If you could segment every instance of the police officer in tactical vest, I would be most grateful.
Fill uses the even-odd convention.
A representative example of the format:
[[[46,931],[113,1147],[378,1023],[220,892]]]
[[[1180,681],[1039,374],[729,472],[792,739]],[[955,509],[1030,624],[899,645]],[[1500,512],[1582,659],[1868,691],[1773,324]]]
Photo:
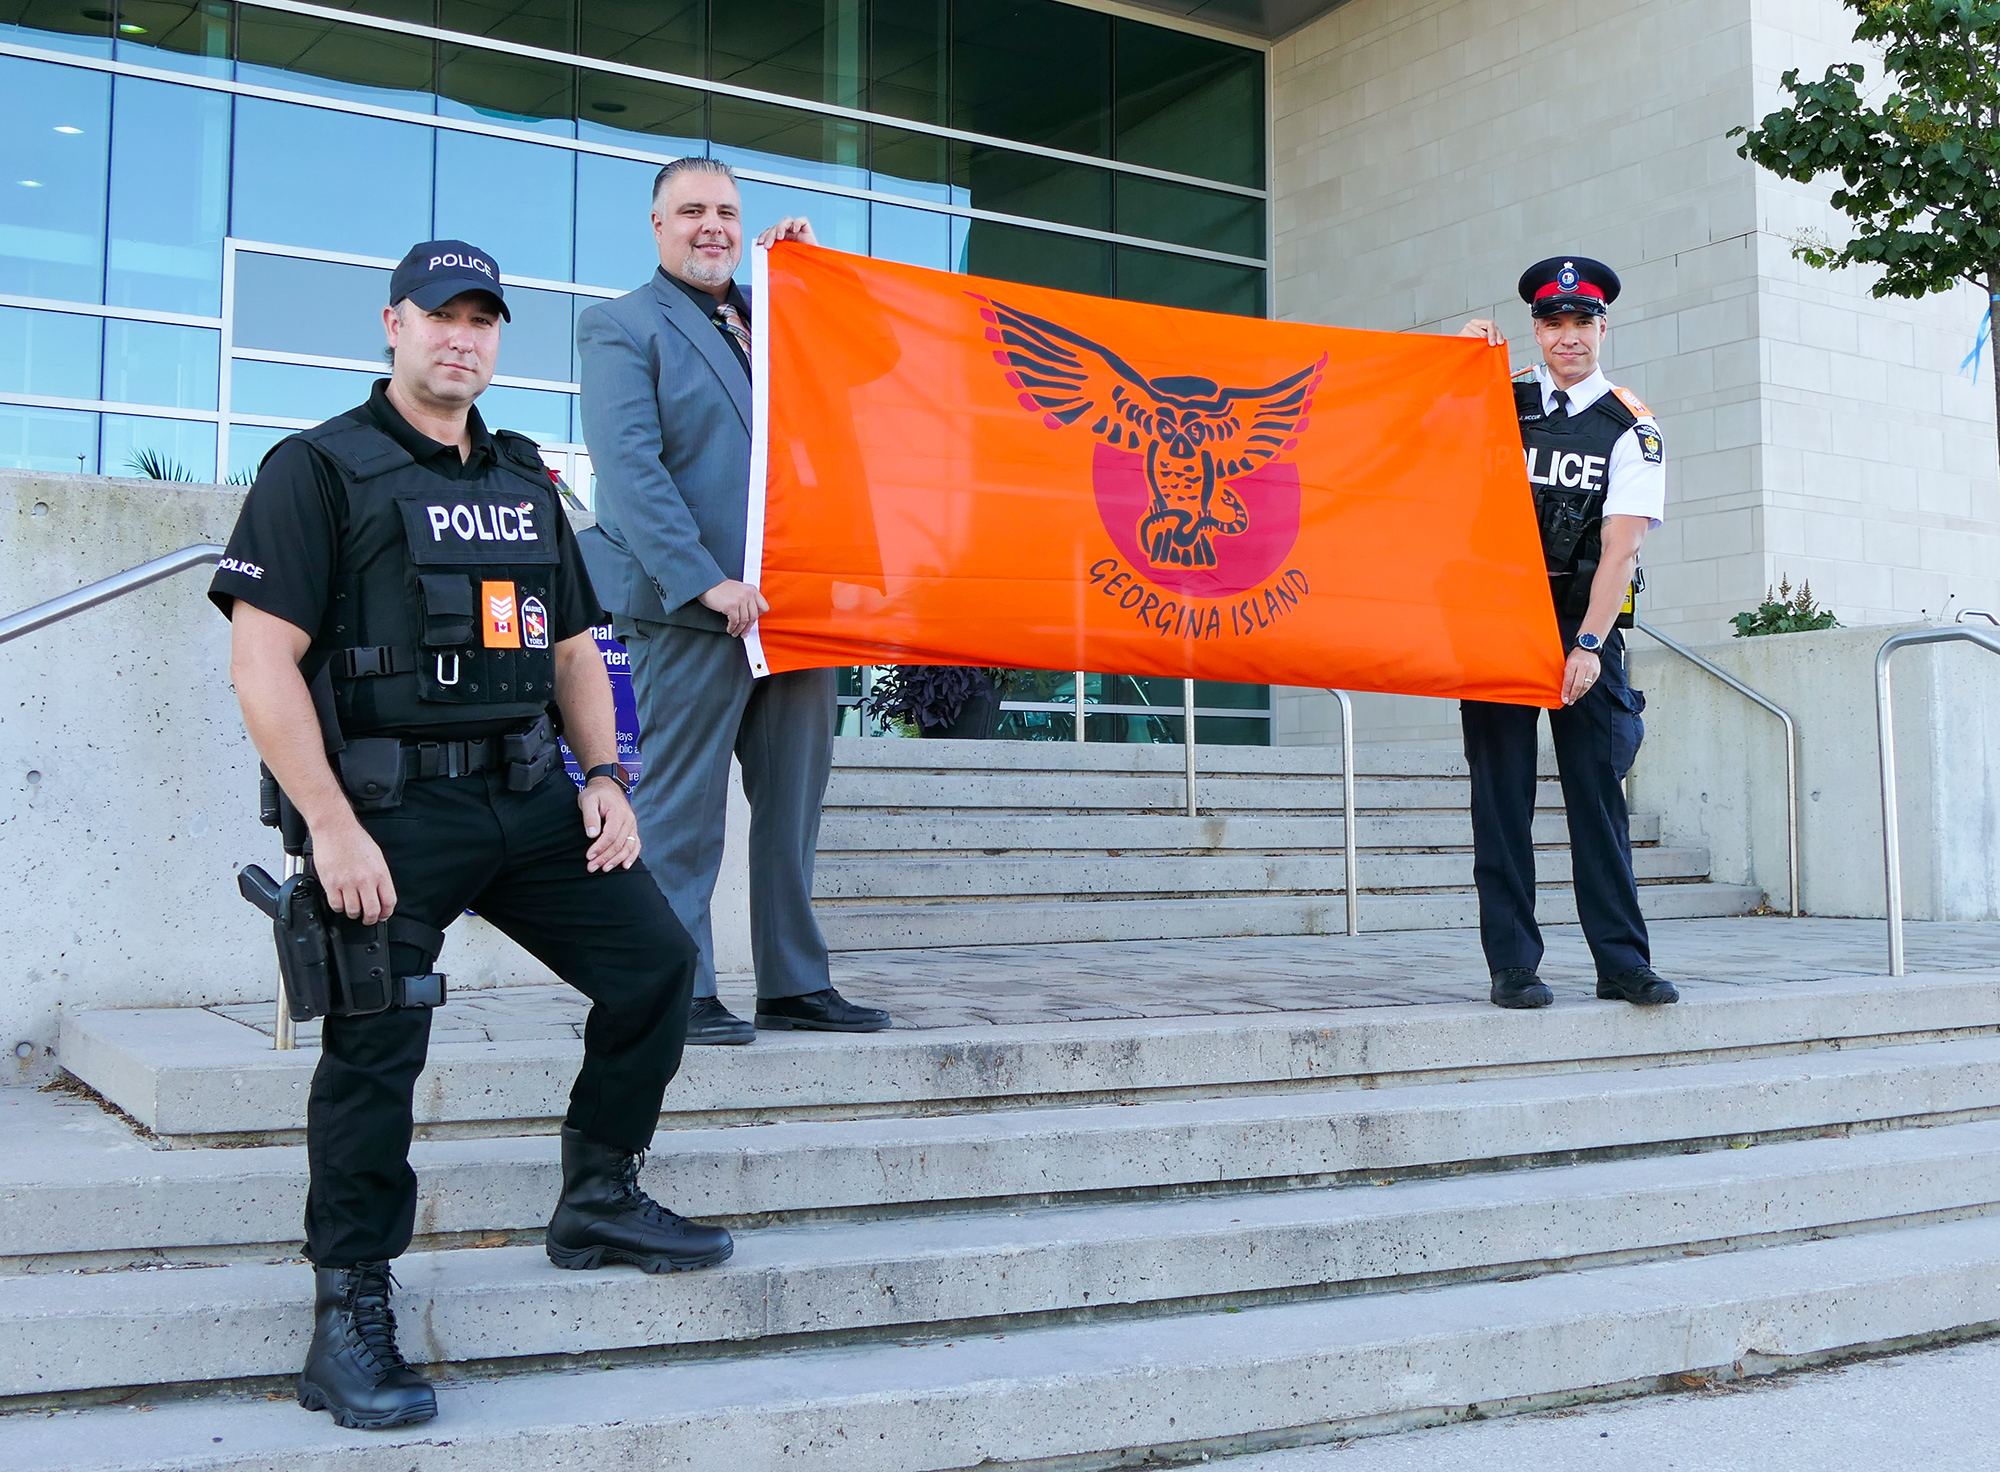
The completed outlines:
[[[1644,538],[1664,514],[1665,458],[1660,429],[1642,402],[1606,379],[1597,364],[1607,329],[1607,309],[1621,291],[1617,275],[1602,263],[1575,255],[1540,261],[1520,277],[1519,294],[1529,305],[1542,360],[1514,393],[1559,631],[1567,651],[1560,707],[1549,714],[1566,811],[1578,913],[1597,971],[1596,997],[1650,1006],[1678,1001],[1676,989],[1651,969],[1649,940],[1635,884],[1622,782],[1642,741],[1644,697],[1627,680],[1621,623]],[[1544,947],[1535,918],[1536,879],[1533,840],[1539,711],[1532,707],[1465,700],[1461,718],[1471,778],[1475,881],[1493,1004],[1507,1008],[1545,1008],[1554,998],[1537,973]],[[1467,323],[1461,334],[1504,343],[1495,323],[1482,319]]]
[[[445,982],[432,968],[452,920],[470,907],[591,998],[582,1062],[561,1134],[562,1194],[547,1232],[547,1256],[563,1269],[627,1263],[655,1272],[717,1264],[732,1251],[728,1233],[679,1218],[641,1190],[637,1175],[682,1049],[697,952],[644,868],[617,750],[612,692],[590,626],[604,620],[548,472],[526,436],[487,429],[473,403],[490,383],[508,309],[493,257],[461,241],[419,244],[393,272],[384,322],[394,366],[366,403],[278,444],[262,463],[210,592],[232,624],[231,674],[249,733],[282,797],[279,811],[306,857],[304,875],[279,886],[259,869],[244,870],[243,891],[274,915],[292,1017],[324,1019],[308,1105],[306,1253],[316,1268],[316,1327],[297,1397],[347,1427],[386,1428],[435,1416],[435,1394],[397,1351],[389,1265],[411,1242],[418,1185],[409,1165],[413,1093]],[[580,792],[564,773],[558,729],[586,773]]]

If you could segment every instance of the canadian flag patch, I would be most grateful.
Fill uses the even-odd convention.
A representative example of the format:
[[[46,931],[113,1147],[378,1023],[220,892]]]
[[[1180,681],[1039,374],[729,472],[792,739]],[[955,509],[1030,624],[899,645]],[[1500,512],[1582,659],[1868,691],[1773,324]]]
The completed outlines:
[[[486,581],[481,584],[483,619],[483,646],[487,648],[518,648],[522,646],[519,618],[517,611],[515,583],[509,581]]]

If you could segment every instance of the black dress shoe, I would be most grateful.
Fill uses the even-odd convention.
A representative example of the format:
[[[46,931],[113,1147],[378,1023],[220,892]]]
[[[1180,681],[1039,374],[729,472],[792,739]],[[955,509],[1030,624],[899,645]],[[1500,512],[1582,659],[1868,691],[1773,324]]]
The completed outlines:
[[[296,1390],[298,1402],[308,1410],[327,1410],[339,1426],[351,1429],[382,1429],[428,1421],[437,1415],[436,1396],[430,1384],[404,1361],[396,1344],[394,1315],[388,1305],[393,1280],[387,1262],[370,1262],[347,1268],[315,1269],[315,1333]]]
[[[729,1258],[734,1244],[727,1230],[690,1221],[654,1201],[637,1183],[644,1156],[592,1141],[566,1125],[562,1131],[563,1196],[547,1229],[545,1244],[548,1257],[558,1268],[587,1270],[623,1262],[653,1274],[712,1266]]]
[[[697,997],[692,1000],[685,1042],[689,1045],[743,1045],[754,1041],[756,1030],[751,1023],[731,1013],[714,997]]]
[[[844,1032],[871,1032],[886,1029],[892,1020],[886,1011],[852,1004],[843,999],[834,988],[829,987],[809,994],[782,998],[758,998],[755,1026],[762,1030],[814,1030]]]
[[[1679,1000],[1677,989],[1648,966],[1641,965],[1609,978],[1599,978],[1595,995],[1601,1000],[1623,1000],[1639,1006],[1654,1006],[1675,1003]]]
[[[1549,1007],[1553,1001],[1552,992],[1533,969],[1522,967],[1502,968],[1492,973],[1490,999],[1493,1004],[1502,1008],[1525,1010]]]

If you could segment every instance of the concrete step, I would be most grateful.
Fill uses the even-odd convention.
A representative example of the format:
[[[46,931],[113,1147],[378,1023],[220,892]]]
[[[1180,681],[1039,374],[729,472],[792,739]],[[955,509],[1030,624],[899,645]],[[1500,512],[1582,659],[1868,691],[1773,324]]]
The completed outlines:
[[[826,810],[904,812],[938,809],[954,811],[1183,813],[1185,804],[1185,783],[1168,776],[1137,776],[1112,780],[1096,773],[1032,772],[974,776],[913,771],[835,771],[825,797]],[[1216,780],[1201,787],[1198,798],[1201,809],[1219,814],[1255,813],[1306,814],[1341,811],[1344,800],[1342,783],[1317,778],[1246,776]],[[1357,780],[1356,809],[1465,812],[1470,803],[1468,780],[1414,776],[1393,778],[1369,777]],[[1537,782],[1537,807],[1558,810],[1562,805],[1561,787],[1553,778]]]
[[[1280,852],[1338,852],[1344,844],[1340,812],[1306,818],[1224,815],[1192,819],[1167,813],[1071,815],[960,813],[948,810],[890,814],[835,812],[824,816],[818,845],[822,863],[833,857],[895,853],[1199,853],[1225,851]],[[1472,833],[1469,814],[1379,811],[1357,813],[1357,846],[1365,852],[1389,849],[1471,849]],[[1544,810],[1534,818],[1533,841],[1544,848],[1567,845],[1567,829],[1562,813]],[[1634,813],[1629,823],[1634,844],[1647,845],[1661,841],[1658,815]]]
[[[1964,1034],[2000,1020],[2000,972],[1802,982],[1762,987],[1691,985],[1679,1005],[1643,1017],[1611,1005],[1559,1005],[1528,1022],[1480,1003],[1371,1007],[1312,1013],[1258,1014],[991,1027],[967,1032],[892,1031],[860,1036],[766,1032],[752,1048],[691,1048],[667,1096],[667,1127],[1151,1100],[1305,1088],[1349,1089],[1528,1073],[1639,1067]],[[265,1035],[212,1012],[186,1008],[81,1013],[64,1020],[61,1062],[140,1124],[170,1142],[275,1143],[301,1131],[316,1048],[276,1052]],[[505,1043],[435,1041],[415,1093],[419,1132],[553,1133],[564,1111],[582,1046],[566,1032],[558,1037]],[[31,1113],[0,1131],[28,1154],[60,1150],[77,1122],[34,1139]],[[553,988],[581,1020],[585,1003],[565,988]]]
[[[1310,854],[1198,856],[1083,856],[820,859],[815,870],[814,899],[821,904],[875,903],[896,898],[938,902],[1035,896],[1083,900],[1147,895],[1168,898],[1221,895],[1345,893],[1343,850]],[[1364,864],[1357,860],[1362,885],[1371,893],[1418,889],[1470,888],[1473,880],[1470,852],[1438,854],[1370,854]],[[1710,856],[1705,848],[1657,846],[1634,850],[1634,867],[1641,882],[1707,879]],[[1571,882],[1570,854],[1565,848],[1539,856],[1538,877],[1545,885]]]
[[[1181,745],[1054,742],[923,740],[883,738],[844,738],[834,741],[834,770],[953,773],[1086,772],[1107,776],[1161,774],[1178,776],[1184,772],[1185,750]],[[1254,775],[1339,777],[1342,752],[1338,744],[1264,747],[1197,745],[1198,776]],[[1393,744],[1362,745],[1356,748],[1356,773],[1363,776],[1464,776],[1467,769],[1461,750]],[[1553,755],[1545,751],[1540,755],[1543,775],[1554,775]]]
[[[686,1214],[746,1223],[874,1216],[1160,1195],[1337,1183],[1373,1175],[1432,1171],[1474,1161],[1520,1166],[1587,1153],[1629,1154],[1918,1119],[1947,1123],[2000,1109],[2000,1038],[1988,1037],[1580,1075],[1546,1074],[1344,1091],[1308,1090],[1202,1099],[1014,1110],[924,1118],[804,1121],[663,1132],[647,1170],[653,1194]],[[262,1248],[295,1241],[304,1185],[303,1150],[278,1146],[230,1150],[27,1153],[10,1159],[0,1203],[0,1256],[25,1272],[96,1253],[107,1266],[171,1249]],[[418,1141],[411,1157],[423,1187],[417,1229],[433,1247],[539,1230],[558,1192],[557,1141],[544,1136]]]
[[[1338,893],[1327,897],[1245,897],[1110,899],[1078,903],[1058,901],[962,901],[947,905],[840,904],[817,911],[829,947],[842,951],[1271,935],[1333,935],[1346,933],[1345,901]],[[1365,865],[1361,873],[1360,927],[1366,931],[1469,928],[1478,924],[1476,896],[1467,888],[1424,894],[1371,894],[1376,879]],[[1764,892],[1753,887],[1704,882],[1644,884],[1640,892],[1643,913],[1652,920],[1749,914],[1765,904]],[[1574,894],[1567,886],[1548,886],[1538,897],[1538,918],[1543,925],[1576,923]]]
[[[1260,1445],[1332,1439],[1357,1426],[1688,1374],[1797,1361],[2000,1320],[2000,1221],[1978,1219],[1737,1252],[1603,1268],[1524,1281],[1463,1284],[1409,1294],[1336,1298],[1159,1319],[1061,1325],[953,1338],[639,1366],[585,1375],[570,1370],[444,1384],[436,1423],[384,1433],[345,1433],[278,1396],[202,1399],[0,1419],[0,1460],[14,1472],[120,1472],[164,1468],[291,1472],[306,1465],[350,1472],[508,1472],[566,1467],[922,1472],[1070,1458],[1092,1467],[1135,1462],[1150,1451],[1179,1462]]]
[[[1158,1314],[1332,1291],[1390,1293],[1478,1276],[1557,1271],[1676,1253],[1697,1244],[1741,1250],[1791,1234],[1980,1210],[2000,1201],[2000,1123],[1981,1123],[1531,1172],[1357,1187],[746,1232],[732,1261],[712,1271],[672,1278],[557,1271],[537,1246],[416,1253],[397,1263],[404,1352],[417,1362],[440,1366],[770,1340],[837,1342],[886,1330],[977,1333],[982,1321],[1040,1319],[1116,1308]],[[294,1373],[311,1338],[311,1277],[306,1264],[244,1264],[161,1273],[44,1274],[0,1279],[0,1396],[43,1396],[99,1388],[194,1384]]]

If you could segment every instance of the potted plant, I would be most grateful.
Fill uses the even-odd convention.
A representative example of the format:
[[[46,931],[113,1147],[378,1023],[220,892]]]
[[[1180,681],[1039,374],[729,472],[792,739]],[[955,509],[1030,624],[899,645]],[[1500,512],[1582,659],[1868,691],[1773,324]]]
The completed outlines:
[[[955,739],[992,739],[997,726],[1007,671],[996,668],[980,667],[899,665],[879,668],[872,687],[861,701],[863,713],[882,722],[911,726],[921,737]]]

